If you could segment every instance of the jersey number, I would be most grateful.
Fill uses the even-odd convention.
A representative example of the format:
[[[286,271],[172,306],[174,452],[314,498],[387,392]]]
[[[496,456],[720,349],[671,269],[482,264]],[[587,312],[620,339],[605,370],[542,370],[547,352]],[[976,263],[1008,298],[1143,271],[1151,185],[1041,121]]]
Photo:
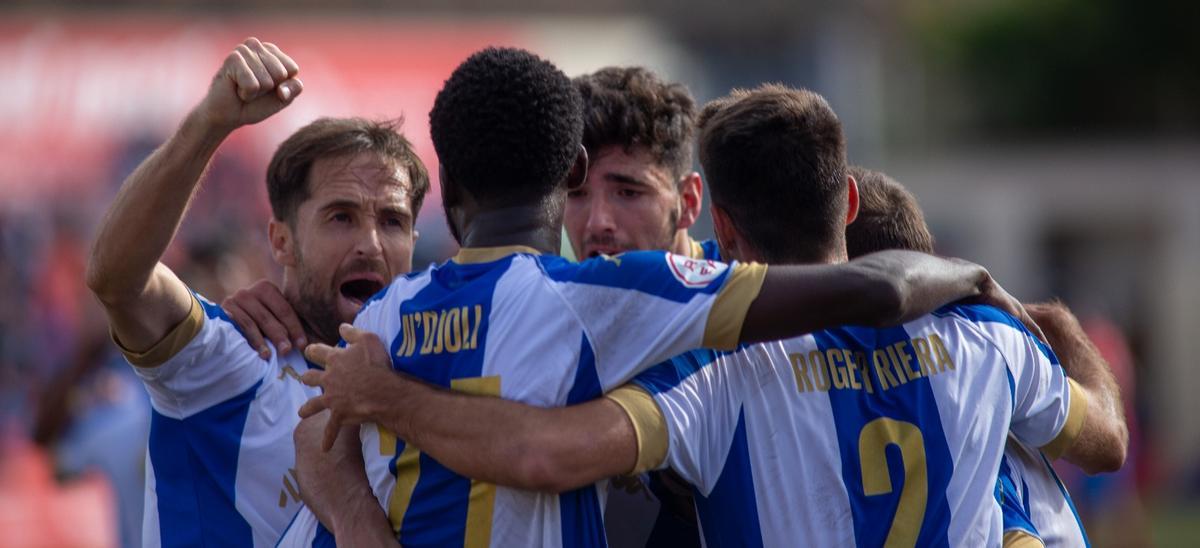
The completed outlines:
[[[486,547],[490,544],[495,492],[495,485],[471,480],[464,539],[464,548]],[[395,486],[388,503],[388,515],[394,532],[398,535],[420,475],[420,451],[407,443],[396,462]],[[453,379],[451,383],[451,390],[475,395],[500,396],[500,376]],[[381,455],[394,455],[396,439],[394,434],[379,427]]]
[[[889,548],[915,546],[924,517],[927,500],[927,481],[926,456],[921,430],[913,423],[882,417],[871,421],[862,428],[859,438],[859,447],[863,488],[866,496],[882,495],[893,492],[892,479],[888,468],[885,450],[887,445],[894,444],[899,447],[905,472],[904,481],[894,517],[884,545]]]

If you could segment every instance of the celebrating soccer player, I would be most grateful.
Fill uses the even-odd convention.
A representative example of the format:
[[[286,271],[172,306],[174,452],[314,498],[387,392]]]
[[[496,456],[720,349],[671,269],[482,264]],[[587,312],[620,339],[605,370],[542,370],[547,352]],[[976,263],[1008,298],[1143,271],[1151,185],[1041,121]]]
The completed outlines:
[[[145,543],[157,545],[273,546],[300,504],[294,469],[293,430],[301,403],[320,392],[299,383],[309,364],[289,347],[306,345],[306,340],[286,341],[277,348],[251,349],[223,310],[194,293],[159,260],[171,241],[208,164],[220,144],[237,128],[259,122],[287,107],[303,91],[298,65],[275,45],[250,38],[228,55],[202,101],[189,113],[177,131],[136,170],[123,185],[102,225],[89,263],[88,282],[109,316],[113,337],[148,388],[153,408],[146,475]],[[427,173],[406,140],[390,125],[355,119],[321,119],[297,131],[277,149],[267,173],[267,186],[273,214],[267,229],[274,259],[283,267],[282,291],[303,324],[294,329],[312,341],[337,342],[337,324],[352,319],[363,301],[410,267],[414,219],[428,185]],[[238,312],[256,316],[267,311],[253,308]]]

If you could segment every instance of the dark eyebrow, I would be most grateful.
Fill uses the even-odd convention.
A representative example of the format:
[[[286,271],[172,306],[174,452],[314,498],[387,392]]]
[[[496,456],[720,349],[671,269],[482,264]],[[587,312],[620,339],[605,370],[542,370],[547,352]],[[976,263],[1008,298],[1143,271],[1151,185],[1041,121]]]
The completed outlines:
[[[333,200],[321,206],[319,210],[322,211],[328,211],[338,209],[357,209],[361,206],[359,203],[351,200],[339,199],[337,200]]]
[[[650,187],[651,185],[637,178],[627,175],[619,173],[607,172],[603,177],[607,180],[618,183],[644,187]]]
[[[389,206],[385,206],[380,208],[381,213],[388,215],[393,215],[399,217],[407,218],[411,218],[412,214],[405,209],[399,207]]]

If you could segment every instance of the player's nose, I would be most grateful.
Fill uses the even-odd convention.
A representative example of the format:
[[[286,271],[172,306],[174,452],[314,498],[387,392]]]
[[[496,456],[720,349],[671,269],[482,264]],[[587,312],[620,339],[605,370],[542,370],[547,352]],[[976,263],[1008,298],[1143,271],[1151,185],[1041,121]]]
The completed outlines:
[[[615,216],[614,218],[612,207],[608,200],[602,196],[597,196],[590,202],[588,212],[588,220],[586,228],[589,233],[597,233],[613,231],[616,227]]]
[[[382,242],[379,228],[372,223],[365,223],[363,229],[356,243],[355,251],[357,255],[372,257],[382,255]]]

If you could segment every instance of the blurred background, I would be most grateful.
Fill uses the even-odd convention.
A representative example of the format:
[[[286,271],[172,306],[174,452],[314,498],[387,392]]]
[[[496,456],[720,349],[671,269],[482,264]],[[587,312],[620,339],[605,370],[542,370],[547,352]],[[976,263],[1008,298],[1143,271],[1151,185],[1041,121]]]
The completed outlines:
[[[1200,529],[1200,316],[1200,37],[1191,28],[1200,20],[1200,3],[1175,0],[968,0],[825,1],[606,0],[220,1],[10,2],[0,10],[0,546],[138,545],[148,403],[142,388],[109,342],[103,316],[82,282],[86,255],[97,222],[125,176],[168,135],[205,90],[223,56],[248,35],[275,42],[300,63],[307,91],[292,107],[263,124],[241,130],[221,149],[166,261],[191,286],[215,300],[276,270],[267,253],[264,173],[270,152],[292,131],[319,116],[405,117],[405,131],[429,167],[437,164],[428,136],[428,111],[444,77],[468,54],[487,44],[530,48],[574,75],[609,65],[645,65],[689,86],[700,102],[766,81],[811,88],[825,95],[844,122],[852,162],[888,173],[916,192],[938,239],[939,252],[981,262],[1023,301],[1060,297],[1074,309],[1112,364],[1122,387],[1133,440],[1128,466],[1118,474],[1088,479],[1062,468],[1093,541],[1098,546],[1194,545]],[[420,216],[416,267],[442,260],[454,252],[435,187]],[[710,237],[707,217],[694,236]]]

